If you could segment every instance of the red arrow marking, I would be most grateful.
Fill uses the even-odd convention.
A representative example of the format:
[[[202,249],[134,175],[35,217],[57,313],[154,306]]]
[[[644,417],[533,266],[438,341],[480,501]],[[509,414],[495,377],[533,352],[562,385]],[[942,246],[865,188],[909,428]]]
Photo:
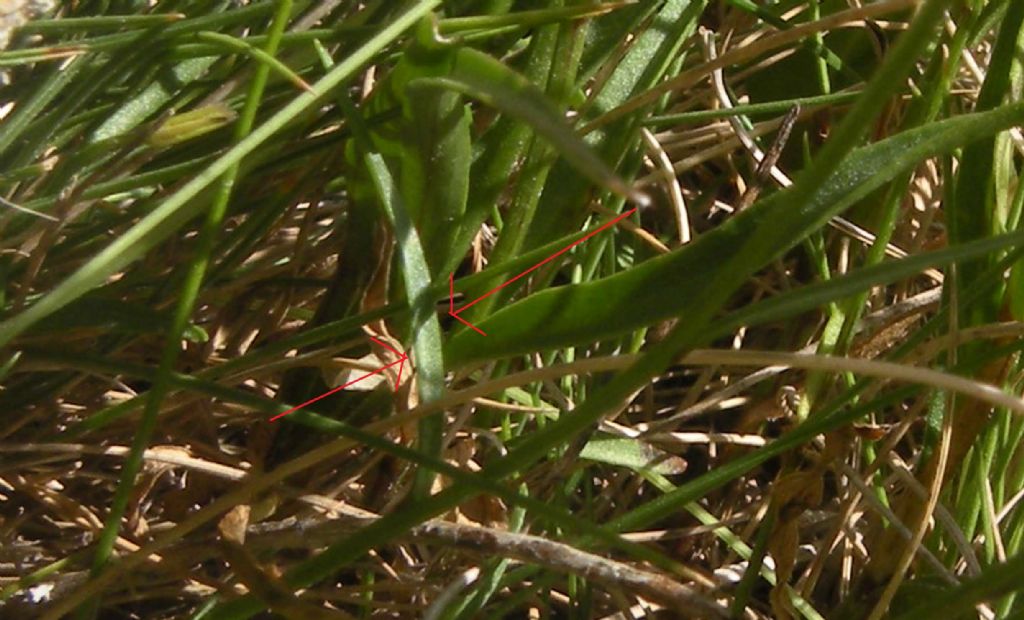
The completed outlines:
[[[384,342],[372,336],[369,336],[373,341],[395,354],[400,356],[400,360],[396,360],[400,363],[395,384],[396,388],[401,385],[401,379],[404,368],[404,363],[408,358],[408,354],[401,354],[395,349]],[[390,367],[389,366],[383,367],[385,368]]]
[[[395,386],[399,385],[404,364],[408,357],[408,353],[401,353],[399,359],[382,367],[357,378],[343,385],[330,390],[293,408],[274,416],[268,420],[272,422],[338,392],[367,378],[381,373],[387,369],[399,364],[398,379]],[[381,341],[371,336],[370,338],[382,346],[397,354],[399,353],[395,349]]]
[[[379,345],[387,349],[396,355],[402,355],[398,351],[386,343],[370,335],[369,338]]]
[[[636,212],[637,208],[633,208],[610,221],[591,231],[579,239],[563,248],[498,286],[456,310],[454,304],[454,272],[450,277],[450,294],[449,315],[486,337],[486,333],[471,323],[462,318],[458,315],[467,309],[551,261],[578,245]]]

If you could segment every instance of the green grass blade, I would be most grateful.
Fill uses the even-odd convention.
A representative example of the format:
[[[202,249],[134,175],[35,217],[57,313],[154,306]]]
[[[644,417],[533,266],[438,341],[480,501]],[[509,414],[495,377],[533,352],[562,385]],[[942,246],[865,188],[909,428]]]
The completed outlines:
[[[247,138],[235,146],[166,200],[157,208],[33,305],[20,313],[0,323],[0,346],[5,346],[32,325],[103,282],[111,275],[141,257],[148,251],[177,230],[201,210],[204,201],[196,198],[225,172],[273,135],[310,109],[416,22],[439,4],[440,0],[420,0],[350,55],[333,70],[313,86],[312,92],[302,94],[253,131]]]
[[[40,19],[31,21],[20,27],[19,32],[24,33],[30,32],[37,33],[61,33],[82,30],[111,30],[141,28],[148,28],[152,26],[176,22],[187,17],[181,13],[162,13],[146,15],[126,15],[87,17],[66,17],[59,19]]]

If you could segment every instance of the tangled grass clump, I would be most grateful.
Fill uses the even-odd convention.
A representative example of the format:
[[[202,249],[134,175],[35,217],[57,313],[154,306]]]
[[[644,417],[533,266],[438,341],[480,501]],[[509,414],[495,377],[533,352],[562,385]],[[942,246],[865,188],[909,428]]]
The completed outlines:
[[[1021,42],[1024,2],[884,0],[869,3],[649,0],[619,2],[262,0],[249,2],[79,0],[41,11],[13,2],[0,60],[11,81],[0,92],[0,379],[0,537],[0,617],[45,618],[651,617],[848,618],[1016,618],[1024,575],[1022,340]]]

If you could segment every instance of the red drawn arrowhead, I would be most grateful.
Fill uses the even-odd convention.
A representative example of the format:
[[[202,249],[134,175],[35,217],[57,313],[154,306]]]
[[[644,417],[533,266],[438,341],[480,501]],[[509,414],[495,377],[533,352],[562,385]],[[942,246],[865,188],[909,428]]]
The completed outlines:
[[[405,361],[408,359],[408,354],[403,354],[399,361],[401,362],[399,368],[395,385],[396,392],[401,385],[401,379]]]
[[[401,378],[404,368],[405,361],[408,360],[408,353],[399,353],[398,351],[386,343],[372,336],[369,336],[374,342],[387,349],[396,355],[400,355],[400,359],[384,368],[392,366],[396,363],[400,364],[395,383],[396,390],[401,384]]]
[[[408,353],[400,353],[392,347],[374,337],[370,336],[370,338],[379,344],[397,355],[400,355],[399,359],[382,367],[365,374],[342,385],[332,389],[320,395],[290,409],[274,416],[268,420],[272,422],[351,386],[369,377],[379,374],[396,365],[399,365],[398,378],[396,382],[396,388],[401,384],[401,375],[404,368],[405,361],[408,360]]]
[[[590,231],[579,239],[573,242],[479,297],[456,310],[454,303],[454,272],[450,276],[450,300],[448,314],[454,318],[482,335],[486,336],[486,333],[471,323],[460,317],[459,314],[465,310],[546,264],[554,259],[606,229],[618,223],[636,212],[638,208],[634,208]]]
[[[449,315],[483,336],[488,335],[476,326],[458,315],[465,310],[532,272],[578,245],[604,230],[616,224],[636,212],[635,208],[621,214],[610,221],[590,231],[585,235],[479,297],[456,310],[454,300],[454,272],[449,277]],[[404,364],[409,358],[407,353],[400,353],[395,349],[381,340],[370,336],[370,339],[400,357],[393,362],[346,383],[284,412],[271,417],[269,421],[274,421],[291,413],[316,402],[348,387],[371,376],[379,374],[395,365],[399,366],[397,377],[395,384],[396,388],[401,385],[401,377],[404,370]]]
[[[448,314],[460,322],[474,330],[482,335],[486,336],[486,333],[476,326],[457,315],[470,306],[472,303],[456,311],[454,307],[454,272],[450,276],[450,301]]]

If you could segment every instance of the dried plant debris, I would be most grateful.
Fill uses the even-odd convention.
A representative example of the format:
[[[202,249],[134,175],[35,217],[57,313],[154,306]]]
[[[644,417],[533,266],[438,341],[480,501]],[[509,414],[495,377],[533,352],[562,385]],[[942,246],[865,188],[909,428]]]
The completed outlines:
[[[901,0],[849,3],[662,0],[655,2],[119,2],[15,3],[3,1],[1,65],[16,77],[0,99],[0,618],[600,618],[1012,618],[1024,612],[1024,366],[1023,219],[1024,107],[1019,64],[1024,2]],[[56,11],[62,18],[17,28]]]
[[[55,0],[0,0],[0,50],[6,49],[12,37],[17,29],[29,21],[48,14],[53,10],[56,4]]]

